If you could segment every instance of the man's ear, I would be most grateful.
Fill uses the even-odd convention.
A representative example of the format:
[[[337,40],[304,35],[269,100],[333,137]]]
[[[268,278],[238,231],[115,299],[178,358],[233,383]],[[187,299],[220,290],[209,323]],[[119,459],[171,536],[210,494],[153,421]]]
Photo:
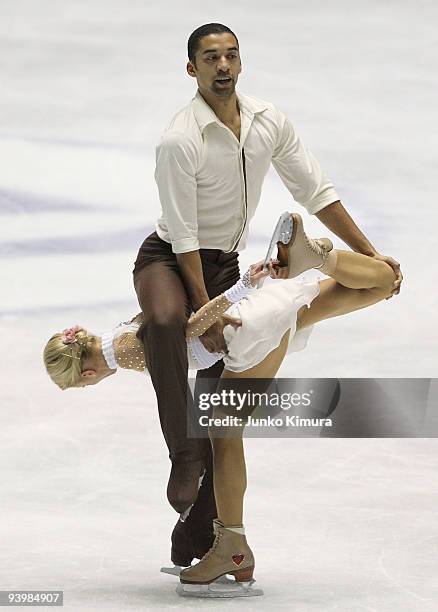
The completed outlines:
[[[193,66],[192,62],[188,61],[186,67],[187,73],[192,77],[196,77],[196,74],[194,66]]]
[[[89,369],[82,371],[81,374],[82,377],[91,377],[96,376],[96,371],[92,369]]]

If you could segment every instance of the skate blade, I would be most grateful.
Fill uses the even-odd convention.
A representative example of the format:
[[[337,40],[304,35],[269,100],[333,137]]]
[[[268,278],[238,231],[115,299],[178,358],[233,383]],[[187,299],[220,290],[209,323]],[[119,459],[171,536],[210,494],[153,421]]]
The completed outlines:
[[[272,255],[272,253],[278,242],[286,244],[290,241],[292,235],[293,225],[293,221],[289,212],[284,212],[279,218],[272,236],[269,245],[263,264],[263,269],[266,270]],[[263,285],[264,279],[259,280],[258,289]]]
[[[207,585],[185,584],[180,583],[176,589],[177,594],[183,597],[206,598],[229,598],[244,597],[263,596],[263,590],[252,586],[255,581],[243,582],[238,582],[227,579],[227,583],[222,583],[219,579]]]
[[[173,567],[162,567],[160,568],[160,572],[167,574],[172,575],[179,577],[180,573],[183,568],[183,566],[174,565]]]

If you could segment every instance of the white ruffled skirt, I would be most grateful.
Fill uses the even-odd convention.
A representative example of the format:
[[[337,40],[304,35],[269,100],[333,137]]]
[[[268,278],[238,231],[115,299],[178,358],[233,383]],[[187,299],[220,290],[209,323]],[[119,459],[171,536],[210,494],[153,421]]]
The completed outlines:
[[[304,349],[313,329],[312,325],[296,332],[297,311],[304,305],[310,306],[313,300],[319,293],[319,279],[309,280],[305,278],[298,280],[294,279],[267,281],[261,289],[250,293],[248,297],[233,305],[227,310],[227,314],[242,320],[242,326],[237,328],[227,325],[224,329],[224,338],[228,347],[228,354],[223,357],[226,371],[241,372],[247,370],[258,364],[274,349],[278,347],[285,332],[290,329],[290,334],[287,354]]]

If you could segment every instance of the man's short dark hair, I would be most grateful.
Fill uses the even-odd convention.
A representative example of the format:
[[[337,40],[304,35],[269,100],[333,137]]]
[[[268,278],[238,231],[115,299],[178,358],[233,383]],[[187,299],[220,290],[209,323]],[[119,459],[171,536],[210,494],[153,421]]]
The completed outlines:
[[[235,37],[237,44],[239,44],[237,37],[231,29],[224,25],[219,23],[208,23],[210,24],[205,24],[199,27],[193,31],[188,40],[187,46],[188,50],[188,57],[191,62],[195,65],[195,56],[200,46],[200,39],[205,36],[212,34],[217,34],[226,32],[231,34]]]

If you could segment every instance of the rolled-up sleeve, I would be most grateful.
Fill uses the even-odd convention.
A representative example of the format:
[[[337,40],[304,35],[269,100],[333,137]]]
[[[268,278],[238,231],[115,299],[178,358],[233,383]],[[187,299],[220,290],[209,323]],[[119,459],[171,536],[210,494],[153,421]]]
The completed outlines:
[[[338,201],[339,197],[333,185],[324,173],[315,157],[304,147],[296,134],[292,125],[285,115],[276,109],[278,120],[278,137],[272,157],[272,163],[284,184],[297,202],[305,207],[310,214],[314,214],[333,202]]]
[[[176,132],[166,132],[156,150],[156,161],[155,178],[158,188],[163,214],[165,218],[174,253],[183,253],[199,249],[197,215],[196,151],[194,145],[186,135]]]

